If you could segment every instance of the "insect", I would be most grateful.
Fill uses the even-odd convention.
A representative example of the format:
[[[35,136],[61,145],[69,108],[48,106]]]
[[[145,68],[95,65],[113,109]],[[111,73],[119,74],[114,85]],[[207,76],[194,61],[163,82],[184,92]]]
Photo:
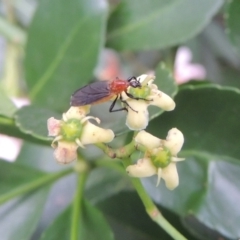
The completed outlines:
[[[138,112],[131,108],[131,107],[122,97],[122,92],[125,92],[128,97],[131,98],[138,100],[143,98],[137,98],[135,97],[131,94],[127,92],[127,88],[130,86],[134,88],[142,88],[141,84],[137,78],[133,76],[126,80],[122,80],[117,78],[116,80],[108,81],[100,81],[92,83],[81,88],[74,92],[72,96],[71,95],[71,100],[70,105],[73,106],[82,106],[90,104],[96,104],[104,102],[111,100],[114,96],[116,96],[111,105],[109,109],[109,112],[115,112],[124,110],[128,111],[126,107],[126,106],[122,108],[118,109],[113,109],[118,99],[125,104],[134,111]]]

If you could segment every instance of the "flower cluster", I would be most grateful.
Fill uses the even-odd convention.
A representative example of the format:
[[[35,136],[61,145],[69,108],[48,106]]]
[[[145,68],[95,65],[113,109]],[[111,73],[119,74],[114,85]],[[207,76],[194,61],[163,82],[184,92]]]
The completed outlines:
[[[126,170],[130,177],[149,177],[154,175],[158,175],[157,186],[158,186],[162,177],[165,181],[166,185],[168,189],[172,190],[178,186],[179,180],[176,166],[176,162],[184,160],[183,158],[178,158],[177,155],[181,149],[184,142],[184,138],[182,133],[176,128],[174,128],[169,131],[165,141],[150,134],[143,130],[136,135],[135,140],[136,147],[141,146],[145,147],[146,150],[143,158],[138,160],[136,164],[128,166]]]
[[[86,116],[89,112],[90,106],[84,106],[80,107],[71,107],[67,112],[62,115],[62,120],[58,120],[52,117],[48,119],[47,123],[49,136],[55,137],[52,143],[52,145],[55,149],[54,155],[58,163],[66,164],[71,162],[77,159],[77,151],[78,147],[84,148],[84,145],[98,143],[100,142],[107,143],[112,141],[114,137],[113,131],[109,129],[104,129],[97,126],[91,123],[88,119],[94,119],[99,125],[100,120],[91,116]]]
[[[172,98],[158,89],[154,82],[155,77],[151,75],[141,75],[138,79],[141,83],[141,88],[137,88],[129,87],[128,92],[130,96],[121,92],[121,98],[127,109],[126,125],[132,130],[139,131],[132,141],[137,149],[144,152],[144,157],[138,160],[136,164],[128,166],[126,170],[130,177],[147,177],[157,175],[157,187],[162,177],[164,179],[167,187],[172,190],[178,186],[179,180],[176,166],[176,162],[184,160],[183,158],[178,158],[177,155],[183,146],[184,140],[183,134],[178,129],[174,128],[169,131],[165,140],[160,139],[143,130],[147,127],[149,119],[148,108],[151,105],[156,106],[166,111],[172,111],[175,107],[175,103]],[[89,121],[91,119],[95,120],[99,125],[100,119],[88,115],[90,111],[90,105],[84,105],[86,106],[72,107],[63,115],[61,121],[52,117],[48,119],[48,128],[49,136],[55,137],[51,146],[55,148],[54,156],[59,163],[66,164],[71,162],[77,159],[77,151],[79,147],[83,148],[86,144],[107,143],[112,141],[114,137],[114,132],[110,129],[104,129],[97,126]],[[130,98],[132,94],[135,98]],[[129,152],[130,156],[133,152]]]

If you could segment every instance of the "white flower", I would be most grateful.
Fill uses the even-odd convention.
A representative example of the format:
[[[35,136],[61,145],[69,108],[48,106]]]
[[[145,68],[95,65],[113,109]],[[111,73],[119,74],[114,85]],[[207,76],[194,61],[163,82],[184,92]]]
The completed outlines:
[[[168,189],[172,190],[177,187],[179,183],[179,179],[176,166],[176,162],[185,160],[177,157],[177,153],[181,150],[184,140],[183,134],[177,129],[173,127],[168,133],[166,140],[161,140],[150,134],[144,131],[140,131],[135,138],[136,147],[140,144],[146,148],[146,152],[144,158],[138,160],[136,164],[128,166],[126,170],[130,177],[147,177],[152,176],[156,174],[158,176],[157,185],[158,186],[162,177],[165,181],[166,185]]]
[[[153,84],[155,77],[151,75],[145,75],[145,74],[138,77],[138,79],[142,85],[142,89],[132,88],[131,87],[130,92],[134,97],[138,97],[146,99],[150,101],[142,100],[138,100],[130,98],[124,95],[124,99],[130,107],[128,107],[128,112],[126,121],[126,125],[132,130],[141,130],[146,128],[149,120],[148,107],[152,105],[156,106],[166,111],[172,111],[175,107],[175,103],[171,97],[164,93],[159,90],[158,89],[157,85]]]
[[[84,107],[71,107],[68,112],[63,114],[63,120],[58,120],[52,117],[48,119],[47,123],[48,127],[49,136],[54,136],[55,138],[52,143],[52,147],[56,148],[54,154],[57,161],[64,164],[69,163],[77,159],[77,148],[80,147],[84,148],[84,145],[98,143],[102,142],[107,143],[112,141],[114,137],[114,132],[110,129],[104,129],[97,126],[88,121],[93,118],[99,125],[100,119],[89,116],[85,116],[86,112],[87,114],[89,110],[85,105]]]

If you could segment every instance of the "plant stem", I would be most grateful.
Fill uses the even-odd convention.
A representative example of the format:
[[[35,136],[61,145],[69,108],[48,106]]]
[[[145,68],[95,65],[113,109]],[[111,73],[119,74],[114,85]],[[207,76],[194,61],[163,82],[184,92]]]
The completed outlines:
[[[72,215],[71,234],[70,232],[71,236],[70,239],[73,240],[78,240],[79,230],[80,220],[81,214],[82,216],[83,193],[86,180],[88,175],[88,171],[85,171],[81,173],[78,173],[78,177],[77,188],[74,199],[72,209]]]
[[[149,196],[138,178],[131,178],[131,181],[137,192],[139,196],[145,207],[146,211],[152,220],[154,221],[166,231],[170,236],[176,240],[188,240],[179,232],[166,220],[158,209],[156,205],[154,204],[152,200]],[[123,164],[125,168],[131,164],[131,160],[126,158],[127,159],[123,159]]]
[[[13,198],[26,193],[30,191],[32,191],[44,185],[49,184],[64,176],[69,174],[73,172],[73,169],[71,168],[69,169],[55,173],[47,174],[45,174],[41,177],[20,187],[8,192],[0,197],[0,204],[1,204]]]
[[[4,36],[10,41],[14,43],[19,44],[19,45],[24,46],[24,45],[26,41],[26,34],[22,29],[11,23],[6,20],[5,18],[1,17],[0,18],[0,33]]]
[[[130,142],[130,143],[118,149],[114,149],[109,146],[102,143],[96,143],[95,146],[96,146],[101,149],[101,150],[111,158],[117,158],[121,159],[129,157],[135,150],[139,150],[143,152],[146,151],[145,147],[139,144],[137,144],[133,141]]]
[[[15,126],[15,124],[14,119],[4,117],[0,117],[0,124],[5,125],[11,126]]]

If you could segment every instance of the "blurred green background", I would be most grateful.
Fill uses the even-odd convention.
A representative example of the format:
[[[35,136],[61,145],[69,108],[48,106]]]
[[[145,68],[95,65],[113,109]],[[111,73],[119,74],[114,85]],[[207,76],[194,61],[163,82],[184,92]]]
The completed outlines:
[[[72,198],[76,188],[76,175],[71,166],[59,166],[53,158],[53,150],[50,146],[51,140],[47,135],[46,120],[52,116],[60,118],[62,113],[68,110],[71,94],[77,89],[95,80],[106,80],[136,76],[146,73],[155,73],[158,88],[173,97],[176,103],[176,110],[166,113],[154,107],[150,108],[150,121],[147,131],[164,140],[169,129],[176,127],[182,131],[185,137],[185,142],[181,154],[186,160],[178,165],[180,184],[174,191],[169,191],[162,182],[160,187],[155,187],[156,177],[141,180],[143,185],[168,220],[188,239],[240,239],[240,233],[240,187],[240,39],[240,1],[206,0],[108,0],[40,0],[1,0],[0,5],[0,185],[0,240],[57,239],[66,240],[70,239]],[[169,240],[173,239],[149,219],[120,162],[108,158],[96,147],[88,146],[80,153],[94,166],[85,187],[82,223],[79,227],[79,239]],[[126,112],[108,113],[110,102],[92,107],[91,115],[101,118],[101,126],[111,128],[118,136],[110,146],[116,147],[124,146],[131,138],[131,134],[125,125]]]

